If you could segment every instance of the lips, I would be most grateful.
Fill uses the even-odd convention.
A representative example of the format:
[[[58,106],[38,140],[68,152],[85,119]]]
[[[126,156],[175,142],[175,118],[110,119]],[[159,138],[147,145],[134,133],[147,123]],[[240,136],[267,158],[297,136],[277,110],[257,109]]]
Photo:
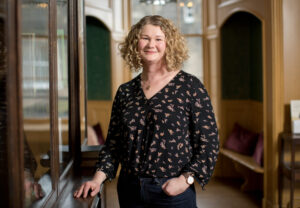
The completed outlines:
[[[156,53],[156,51],[143,51],[146,53]]]

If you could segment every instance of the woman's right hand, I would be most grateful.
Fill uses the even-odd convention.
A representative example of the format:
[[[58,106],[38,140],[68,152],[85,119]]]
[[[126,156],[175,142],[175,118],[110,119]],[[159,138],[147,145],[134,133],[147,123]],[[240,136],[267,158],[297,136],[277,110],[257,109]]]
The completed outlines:
[[[88,194],[92,197],[96,195],[100,190],[100,184],[97,182],[93,180],[83,183],[74,193],[74,198],[80,198],[82,196],[84,198],[85,198],[89,195]]]
[[[100,187],[103,182],[104,182],[106,178],[106,174],[104,172],[100,171],[96,171],[96,172],[93,179],[82,184],[73,194],[74,198],[80,198],[81,196],[84,198],[86,198],[89,194],[92,198],[93,197],[100,191]]]

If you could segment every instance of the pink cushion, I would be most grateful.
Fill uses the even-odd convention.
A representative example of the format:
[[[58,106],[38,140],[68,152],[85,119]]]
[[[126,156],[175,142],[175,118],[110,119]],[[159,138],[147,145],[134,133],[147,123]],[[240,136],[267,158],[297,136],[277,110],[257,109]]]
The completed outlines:
[[[226,141],[224,145],[225,148],[229,149],[242,154],[249,155],[253,155],[255,147],[257,142],[258,136],[258,134],[244,128],[237,123],[236,122],[232,131]]]
[[[95,131],[98,138],[99,143],[100,145],[104,144],[104,139],[101,126],[100,123],[98,123],[94,125],[93,128]]]
[[[261,166],[263,166],[263,133],[261,132],[258,137],[258,139],[255,149],[253,156],[252,156],[253,158],[256,162],[258,164]]]

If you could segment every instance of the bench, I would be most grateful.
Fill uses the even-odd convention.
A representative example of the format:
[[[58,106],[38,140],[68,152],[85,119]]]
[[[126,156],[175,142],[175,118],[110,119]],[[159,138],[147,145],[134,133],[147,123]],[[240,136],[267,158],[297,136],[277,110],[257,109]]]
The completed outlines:
[[[220,153],[228,158],[233,161],[236,169],[243,177],[245,181],[244,182],[241,187],[242,192],[243,191],[250,191],[259,189],[262,190],[262,182],[264,170],[263,167],[259,166],[254,160],[251,156],[244,155],[227,149],[225,148],[220,148]],[[252,170],[250,171],[246,171],[242,168],[240,166],[246,167],[246,168]],[[256,186],[260,185],[260,187]]]

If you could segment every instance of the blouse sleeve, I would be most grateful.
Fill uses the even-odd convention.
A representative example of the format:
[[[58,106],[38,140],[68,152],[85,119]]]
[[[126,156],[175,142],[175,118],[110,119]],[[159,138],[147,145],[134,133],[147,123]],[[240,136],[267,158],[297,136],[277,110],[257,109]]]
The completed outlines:
[[[101,170],[102,171],[106,174],[108,180],[110,180],[114,178],[118,169],[120,152],[119,149],[120,147],[119,142],[120,144],[122,134],[121,133],[122,131],[120,119],[121,108],[120,103],[120,96],[121,92],[120,88],[119,88],[113,102],[111,115],[109,127],[107,137],[103,148],[101,150],[100,149],[98,162],[96,164],[96,168]]]
[[[191,161],[183,168],[182,172],[190,172],[194,173],[195,178],[203,188],[207,184],[209,180],[212,175],[216,162],[219,151],[219,140],[218,131],[214,114],[210,99],[206,90],[201,82],[198,79],[196,83],[194,82],[192,87],[191,112],[191,125],[190,140],[192,147],[193,151],[193,155]]]

